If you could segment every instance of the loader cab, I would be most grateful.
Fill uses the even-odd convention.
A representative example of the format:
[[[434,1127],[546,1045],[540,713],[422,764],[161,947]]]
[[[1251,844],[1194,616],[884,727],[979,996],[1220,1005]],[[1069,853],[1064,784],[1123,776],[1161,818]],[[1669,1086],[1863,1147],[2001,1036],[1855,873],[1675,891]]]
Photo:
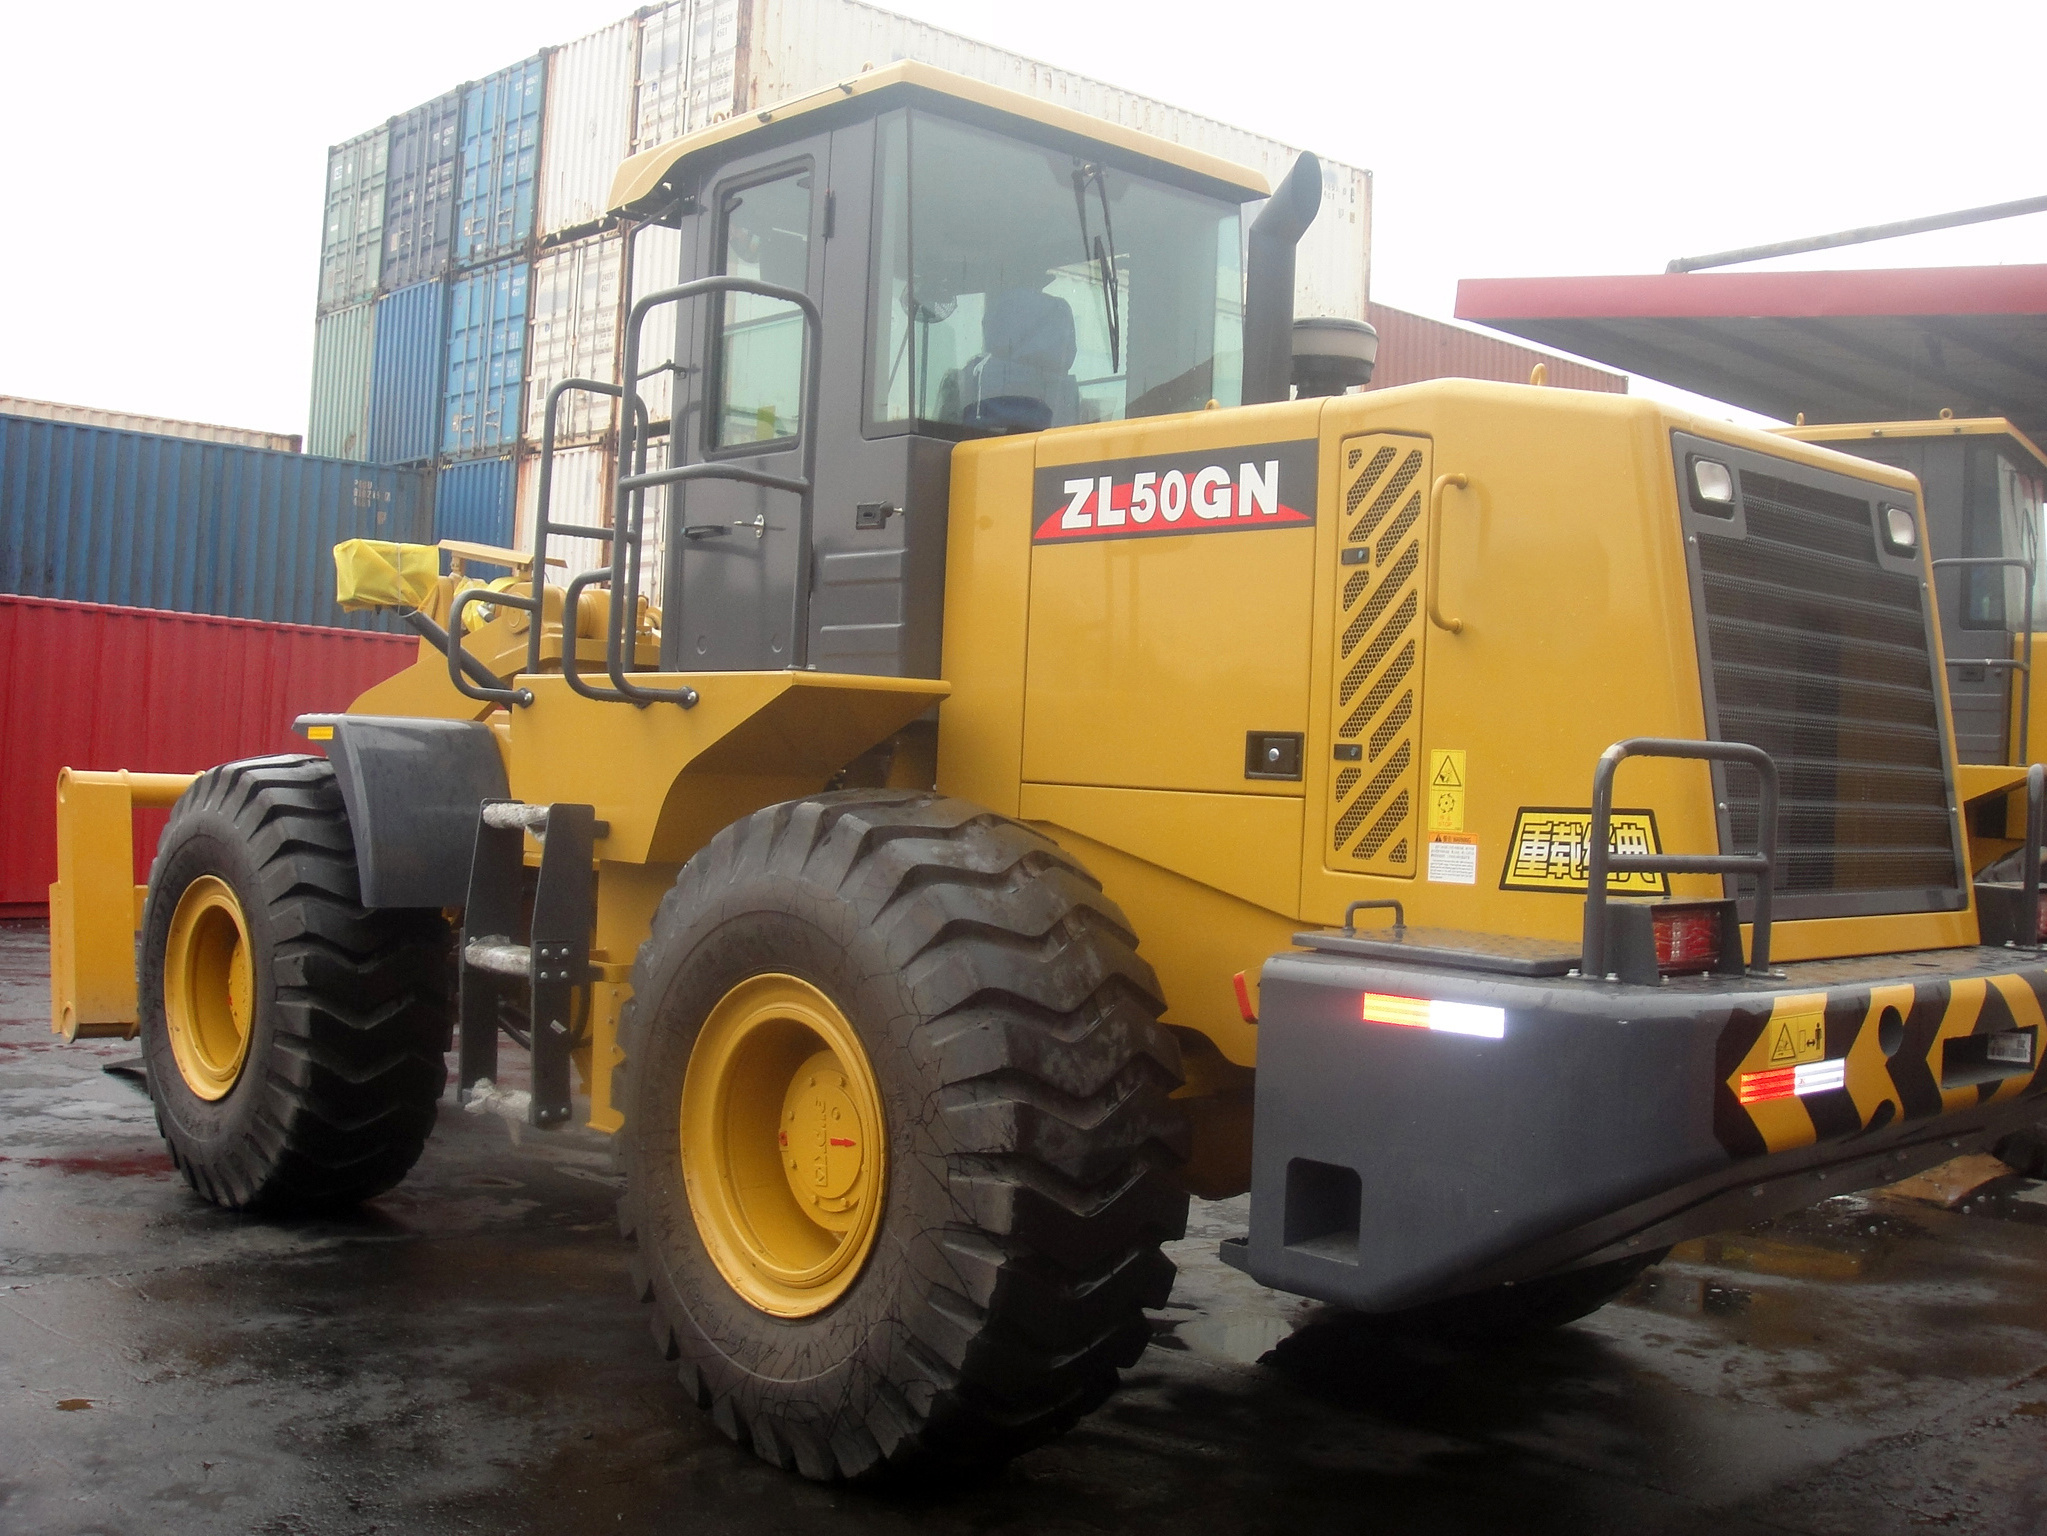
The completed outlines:
[[[1790,428],[1782,434],[1906,470],[1920,479],[1929,552],[1935,562],[1960,559],[2033,562],[2031,620],[2035,631],[2047,626],[2047,562],[2042,559],[2043,505],[2047,505],[2047,455],[2003,418],[1939,420]],[[2011,664],[2027,622],[2026,573],[2016,564],[1936,568],[1940,617],[1958,757],[1963,763],[2000,764],[2021,760]],[[2039,760],[2047,721],[2029,721],[2028,757]]]
[[[648,493],[644,560],[660,569],[664,668],[693,671],[789,667],[793,587],[809,580],[807,666],[831,672],[937,677],[952,451],[963,441],[1240,403],[1243,392],[1245,203],[1267,195],[1263,176],[1019,96],[907,61],[636,156],[621,169],[612,201],[637,226],[630,248],[635,299],[702,277],[738,276],[805,292],[820,308],[816,421],[804,421],[805,318],[795,304],[745,292],[689,300],[649,311],[634,356],[650,418],[641,448],[649,467],[718,462],[793,474],[813,433],[816,490],[808,548],[801,548],[797,498],[787,491],[719,479]]]

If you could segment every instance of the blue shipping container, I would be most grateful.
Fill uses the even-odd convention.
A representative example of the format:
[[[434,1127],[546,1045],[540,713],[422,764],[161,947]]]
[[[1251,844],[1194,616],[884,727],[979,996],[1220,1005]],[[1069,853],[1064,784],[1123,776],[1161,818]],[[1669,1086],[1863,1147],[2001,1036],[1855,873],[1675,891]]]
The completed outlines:
[[[516,459],[509,457],[476,459],[443,466],[437,477],[434,516],[434,538],[459,540],[502,548],[514,548],[517,480]],[[488,580],[509,573],[501,567],[470,565],[467,573]]]
[[[379,463],[418,463],[433,459],[439,440],[445,382],[443,377],[446,285],[431,280],[392,292],[377,301],[373,336],[369,418],[369,459]]]
[[[524,254],[533,233],[545,87],[545,55],[536,55],[463,89],[459,201],[455,234],[455,259],[458,266],[479,265],[514,254]]]
[[[457,276],[450,287],[442,440],[442,451],[449,455],[465,455],[515,444],[520,434],[529,269],[524,261],[513,261]]]
[[[335,601],[334,545],[353,536],[422,543],[431,535],[427,472],[375,467],[349,461],[0,414],[0,593],[312,625],[395,630],[401,627],[388,612],[343,613]]]
[[[384,225],[384,252],[381,280],[385,292],[445,276],[450,261],[460,153],[461,91],[453,91],[391,120]]]

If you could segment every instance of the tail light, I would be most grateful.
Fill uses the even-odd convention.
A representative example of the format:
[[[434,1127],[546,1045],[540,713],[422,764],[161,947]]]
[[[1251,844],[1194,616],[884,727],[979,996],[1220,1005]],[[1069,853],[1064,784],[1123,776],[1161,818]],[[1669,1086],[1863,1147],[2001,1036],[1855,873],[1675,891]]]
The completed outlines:
[[[1724,911],[1722,902],[1692,904],[1662,903],[1653,910],[1653,929],[1658,971],[1667,974],[1718,970],[1721,966],[1724,937]]]

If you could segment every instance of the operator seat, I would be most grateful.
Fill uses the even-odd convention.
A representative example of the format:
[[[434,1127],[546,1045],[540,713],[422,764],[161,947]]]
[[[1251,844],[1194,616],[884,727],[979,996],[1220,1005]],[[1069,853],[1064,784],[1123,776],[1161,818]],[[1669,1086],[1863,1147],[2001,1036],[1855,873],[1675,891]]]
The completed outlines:
[[[982,317],[983,351],[958,371],[959,419],[964,425],[1030,430],[1077,423],[1080,418],[1078,385],[1070,371],[1077,352],[1075,322],[1069,303],[1041,290],[1016,288],[990,294]]]

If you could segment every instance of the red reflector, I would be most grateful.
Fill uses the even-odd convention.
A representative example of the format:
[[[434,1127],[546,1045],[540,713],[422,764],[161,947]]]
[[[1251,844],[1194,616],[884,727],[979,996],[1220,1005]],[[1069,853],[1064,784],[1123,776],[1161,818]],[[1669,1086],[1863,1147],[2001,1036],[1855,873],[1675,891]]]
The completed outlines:
[[[1694,907],[1673,907],[1656,910],[1653,925],[1658,967],[1665,971],[1710,969],[1721,961],[1722,913],[1717,905]]]

